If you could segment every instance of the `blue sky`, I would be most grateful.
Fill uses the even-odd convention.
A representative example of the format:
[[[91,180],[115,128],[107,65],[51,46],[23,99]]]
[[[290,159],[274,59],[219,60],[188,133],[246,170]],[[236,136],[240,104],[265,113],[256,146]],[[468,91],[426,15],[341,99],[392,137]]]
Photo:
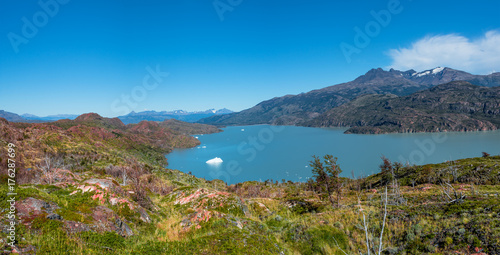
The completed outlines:
[[[108,117],[121,115],[129,111],[182,109],[191,111],[225,107],[237,111],[251,107],[263,100],[288,94],[296,94],[351,80],[375,67],[414,68],[418,71],[439,66],[447,66],[471,72],[484,74],[500,70],[499,37],[500,21],[498,17],[499,1],[427,1],[423,0],[351,1],[290,0],[286,1],[242,0],[218,0],[214,1],[184,0],[103,1],[61,0],[21,1],[7,0],[0,3],[0,109],[20,114],[29,113],[42,116],[61,113],[77,114],[95,112]],[[355,26],[366,32],[366,25],[378,22],[372,13],[390,13],[390,21],[371,31],[368,43],[355,45]],[[349,62],[339,45],[343,43],[356,47],[358,51],[349,55]],[[158,69],[161,75],[155,79],[147,69]],[[32,25],[37,31],[29,30]]]

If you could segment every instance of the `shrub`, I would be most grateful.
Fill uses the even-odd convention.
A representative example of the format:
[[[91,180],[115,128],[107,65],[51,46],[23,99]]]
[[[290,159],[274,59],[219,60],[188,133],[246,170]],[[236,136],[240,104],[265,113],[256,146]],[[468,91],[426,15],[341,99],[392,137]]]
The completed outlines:
[[[448,237],[445,238],[445,244],[448,246],[452,244],[453,242],[453,238],[448,236]]]
[[[464,228],[460,228],[458,231],[459,234],[462,235],[465,233],[465,229]]]
[[[420,224],[417,224],[413,226],[412,229],[414,232],[416,236],[420,236],[422,232],[423,228]]]
[[[344,228],[343,224],[337,221],[338,222],[336,222],[332,225],[335,225],[333,226],[339,229],[343,229]]]
[[[432,245],[430,245],[430,244],[426,246],[427,253],[428,252],[435,252],[436,251],[436,247]]]
[[[301,214],[313,212],[317,212],[319,208],[315,205],[312,203],[301,198],[298,198],[294,199],[290,199],[285,202],[286,204],[290,206],[292,212],[299,214]]]
[[[135,185],[133,190],[134,192],[133,199],[141,206],[146,209],[151,210],[153,209],[153,204],[150,198],[147,193],[145,186],[139,183]]]
[[[116,166],[109,164],[105,169],[106,174],[110,175],[116,178],[118,178],[122,177],[122,172],[125,170],[122,167]]]
[[[415,235],[413,231],[409,231],[406,236],[406,240],[409,242],[413,241],[414,239],[415,241]]]
[[[397,254],[399,250],[397,247],[389,247],[386,249],[387,251],[390,255]]]

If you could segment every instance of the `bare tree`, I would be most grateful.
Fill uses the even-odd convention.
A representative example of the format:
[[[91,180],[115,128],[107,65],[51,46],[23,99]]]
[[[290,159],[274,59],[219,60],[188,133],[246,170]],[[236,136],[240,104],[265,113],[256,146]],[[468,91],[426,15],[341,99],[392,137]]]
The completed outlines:
[[[59,168],[63,167],[63,164],[61,160],[48,155],[45,155],[41,163],[36,166],[41,170],[43,175],[47,180],[48,184],[52,184],[57,174],[57,168]]]
[[[380,235],[379,246],[378,254],[380,255],[382,251],[383,243],[383,234],[386,220],[387,212],[387,188],[386,186],[385,192],[385,196],[384,211],[384,215],[382,227]]]
[[[444,181],[444,186],[442,180],[440,184],[441,188],[441,191],[444,198],[447,203],[459,203],[463,201],[466,197],[462,192],[458,193],[457,192],[455,188],[446,181]]]
[[[127,174],[126,167],[122,167],[122,186],[126,186],[127,184]]]
[[[364,213],[362,213],[363,215],[363,222],[364,228],[366,239],[366,243],[367,251],[368,255],[370,255],[370,245],[368,233],[368,228],[366,222],[366,217]]]
[[[333,237],[334,240],[336,244],[337,248],[338,248],[346,255],[348,255],[339,245],[335,237]]]
[[[373,248],[373,253],[378,255],[382,254],[383,248],[383,233],[385,228],[387,213],[388,196],[387,193],[387,187],[386,185],[385,191],[384,212],[383,221],[381,229],[381,231],[379,239],[379,244],[378,251],[376,248],[374,244],[370,245],[369,233],[369,229],[365,213],[361,210],[363,218],[363,224],[366,240],[366,244],[367,254],[370,255]],[[372,235],[373,237],[373,233],[372,231]]]

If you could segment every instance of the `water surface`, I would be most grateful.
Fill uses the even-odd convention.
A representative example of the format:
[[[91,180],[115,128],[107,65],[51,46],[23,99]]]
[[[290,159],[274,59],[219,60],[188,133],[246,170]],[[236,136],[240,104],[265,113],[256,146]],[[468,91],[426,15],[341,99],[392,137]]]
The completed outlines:
[[[215,178],[223,180],[229,184],[252,180],[264,180],[268,179],[279,180],[306,181],[311,175],[311,169],[308,165],[313,155],[322,156],[329,153],[338,158],[338,163],[343,171],[342,176],[357,177],[369,175],[378,172],[382,154],[393,161],[399,161],[404,163],[417,164],[437,163],[456,159],[481,156],[481,152],[485,151],[493,155],[500,155],[500,131],[400,134],[365,135],[343,134],[344,128],[313,128],[286,126],[255,125],[257,126],[236,126],[224,128],[224,132],[210,135],[196,135],[201,142],[200,146],[188,149],[177,149],[166,156],[169,163],[168,168],[181,170],[210,180]],[[206,161],[217,157],[221,158],[223,162],[219,164],[207,164]]]

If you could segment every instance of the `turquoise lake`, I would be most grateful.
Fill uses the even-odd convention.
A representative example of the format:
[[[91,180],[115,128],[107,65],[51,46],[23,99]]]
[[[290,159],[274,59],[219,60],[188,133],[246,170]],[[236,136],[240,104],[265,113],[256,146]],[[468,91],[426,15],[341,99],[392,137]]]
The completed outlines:
[[[500,131],[399,134],[365,135],[344,134],[345,128],[312,128],[289,126],[253,125],[255,126],[235,126],[224,128],[224,132],[207,135],[196,135],[202,144],[198,147],[187,149],[177,149],[166,155],[170,169],[177,169],[209,180],[220,179],[230,184],[246,181],[271,179],[276,180],[306,181],[311,175],[311,169],[308,165],[313,155],[322,156],[328,153],[338,158],[338,163],[343,171],[342,176],[351,177],[358,177],[370,175],[379,172],[379,166],[383,155],[393,161],[418,165],[430,163],[438,163],[462,158],[477,157],[481,156],[483,151],[495,155],[500,154]],[[223,162],[208,164],[206,161],[219,157]]]

